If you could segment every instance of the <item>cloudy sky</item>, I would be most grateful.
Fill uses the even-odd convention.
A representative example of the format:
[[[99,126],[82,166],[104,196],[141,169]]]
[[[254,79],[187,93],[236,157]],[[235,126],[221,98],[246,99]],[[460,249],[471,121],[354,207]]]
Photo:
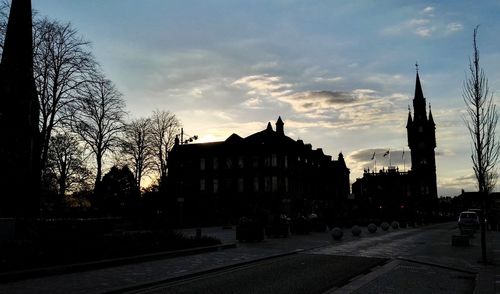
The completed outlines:
[[[482,62],[496,101],[500,101],[500,38],[499,1],[310,1],[168,0],[33,0],[33,6],[40,14],[72,23],[84,37],[92,42],[95,55],[109,77],[124,95],[131,118],[149,116],[154,109],[169,110],[177,115],[188,134],[200,136],[200,142],[223,140],[233,133],[245,136],[264,129],[268,121],[275,122],[279,115],[284,119],[286,134],[295,140],[299,138],[336,157],[342,151],[351,170],[351,182],[362,175],[363,168],[375,166],[370,156],[376,151],[377,168],[389,165],[388,158],[381,155],[390,148],[392,164],[409,169],[409,156],[402,160],[402,149],[408,151],[405,125],[415,86],[415,64],[418,60],[424,94],[430,103],[437,127],[437,166],[439,195],[457,195],[461,189],[474,190],[471,165],[469,136],[463,122],[464,105],[461,95],[461,89],[472,48],[472,33],[475,26],[480,24],[479,41]]]

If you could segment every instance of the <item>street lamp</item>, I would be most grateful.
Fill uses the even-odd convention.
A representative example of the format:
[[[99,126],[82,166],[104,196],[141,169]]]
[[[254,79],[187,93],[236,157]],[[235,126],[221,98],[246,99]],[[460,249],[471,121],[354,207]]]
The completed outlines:
[[[198,139],[198,136],[196,135],[190,137],[185,140],[184,139],[184,134],[185,136],[183,129],[184,128],[181,128],[181,132],[180,136],[181,136],[180,142],[181,146],[183,144],[187,144],[192,142]],[[186,134],[186,136],[190,136],[188,135]]]

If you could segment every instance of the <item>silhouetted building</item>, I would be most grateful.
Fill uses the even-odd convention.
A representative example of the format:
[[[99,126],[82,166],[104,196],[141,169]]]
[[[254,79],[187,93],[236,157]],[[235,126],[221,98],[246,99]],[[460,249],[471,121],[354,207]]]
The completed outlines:
[[[353,190],[359,206],[363,207],[373,215],[379,215],[382,210],[385,217],[403,215],[410,217],[412,213],[416,216],[428,215],[434,213],[437,207],[437,188],[435,154],[434,150],[436,146],[435,125],[430,108],[427,116],[426,104],[417,70],[415,92],[413,101],[414,115],[409,112],[407,126],[408,145],[411,151],[412,166],[410,172],[401,172],[390,166],[388,171],[381,171],[377,173],[365,171],[363,178],[357,179],[353,186]],[[373,204],[373,207],[366,207]]]
[[[435,208],[437,197],[437,184],[435,154],[436,143],[435,132],[435,125],[430,107],[428,117],[426,110],[426,99],[424,98],[418,73],[417,71],[415,93],[413,101],[414,115],[413,119],[410,112],[408,115],[407,129],[408,139],[408,145],[411,151],[412,166],[411,170],[413,185],[413,191],[417,204],[417,208],[430,212]]]
[[[183,214],[186,222],[207,221],[215,223],[226,222],[233,222],[240,216],[247,215],[278,215],[282,213],[292,216],[314,212],[322,216],[335,210],[334,204],[336,200],[346,199],[349,192],[349,170],[346,166],[342,153],[338,155],[338,160],[333,160],[320,149],[313,150],[311,144],[304,144],[302,140],[294,140],[285,135],[283,121],[279,118],[274,132],[270,122],[266,129],[244,138],[232,133],[225,141],[199,144],[179,144],[178,138],[169,156],[169,183],[171,199]]]
[[[31,0],[12,0],[11,7],[0,66],[0,164],[1,168],[0,183],[0,216],[32,217],[38,215],[40,174],[39,165],[39,132],[38,128],[39,106],[33,74],[32,23]]]
[[[356,217],[364,217],[368,216],[373,217],[395,219],[404,219],[410,215],[414,207],[411,190],[412,190],[412,180],[409,172],[400,172],[396,167],[390,167],[389,169],[376,172],[365,170],[362,179],[357,179],[352,186],[352,193],[358,198],[357,205],[357,209],[358,215],[352,215]]]

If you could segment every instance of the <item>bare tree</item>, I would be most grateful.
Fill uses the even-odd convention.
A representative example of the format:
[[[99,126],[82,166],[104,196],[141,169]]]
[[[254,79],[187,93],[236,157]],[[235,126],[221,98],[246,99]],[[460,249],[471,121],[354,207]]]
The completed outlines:
[[[7,0],[1,0],[0,3],[0,58],[3,51],[3,50],[5,35],[7,27],[8,18],[9,10],[10,6]]]
[[[86,167],[85,163],[84,152],[77,139],[72,135],[68,133],[61,133],[52,137],[48,156],[48,165],[53,175],[55,175],[58,188],[58,194],[63,197],[65,196],[68,191],[74,192],[78,190],[82,190],[86,185],[89,175],[89,171]]]
[[[173,146],[174,146],[175,138],[180,132],[181,124],[174,114],[167,111],[163,111],[155,110],[151,118],[151,145],[154,150],[155,156],[155,162],[161,181],[166,178],[168,171],[168,154]]]
[[[147,173],[151,169],[153,156],[152,149],[150,145],[151,141],[150,139],[151,121],[149,118],[141,118],[132,121],[125,126],[123,137],[121,144],[121,152],[126,157],[125,161],[129,163],[135,179],[137,187],[141,188],[141,180]]]
[[[120,92],[115,87],[113,83],[102,76],[98,76],[91,82],[85,83],[85,86],[79,90],[80,96],[76,103],[76,108],[71,125],[74,132],[79,136],[89,149],[96,161],[96,176],[94,190],[101,180],[102,176],[103,160],[106,154],[113,151],[119,146],[120,138],[120,134],[123,130],[123,118],[125,114],[125,103]]]
[[[69,23],[65,24],[45,18],[35,22],[34,39],[34,74],[40,105],[41,164],[41,169],[44,170],[47,162],[50,141],[53,130],[67,121],[71,115],[69,110],[76,102],[77,92],[88,80],[90,75],[97,67],[89,47],[89,42],[79,37],[77,31]]]
[[[492,96],[489,92],[488,81],[483,69],[479,66],[479,51],[477,47],[477,37],[478,27],[475,27],[473,35],[473,57],[469,61],[468,75],[463,85],[463,98],[466,105],[467,115],[465,121],[471,137],[472,143],[472,159],[475,176],[477,180],[482,213],[481,220],[481,236],[482,258],[483,262],[487,261],[486,257],[485,228],[485,203],[488,195],[494,187],[497,179],[496,165],[500,154],[500,146],[499,142],[496,138],[496,128],[498,120],[498,113]]]

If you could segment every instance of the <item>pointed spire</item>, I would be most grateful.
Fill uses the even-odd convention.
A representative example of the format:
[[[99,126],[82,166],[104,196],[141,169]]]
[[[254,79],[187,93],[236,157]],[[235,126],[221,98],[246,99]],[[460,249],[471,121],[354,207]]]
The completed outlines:
[[[427,120],[426,108],[426,104],[422,89],[421,83],[420,81],[419,74],[417,71],[416,76],[415,93],[413,101],[414,117],[413,117],[415,121],[423,121]]]
[[[408,116],[406,128],[407,126],[407,128],[412,124],[413,120],[411,114],[411,110],[409,104],[408,106]]]
[[[266,130],[269,131],[273,131],[272,127],[271,122],[268,122]]]
[[[284,123],[281,118],[280,115],[279,117],[275,125],[276,125],[276,131],[278,135],[284,135]]]
[[[414,99],[424,99],[423,93],[419,76],[419,74],[417,71],[416,76],[416,81],[415,92]]]

